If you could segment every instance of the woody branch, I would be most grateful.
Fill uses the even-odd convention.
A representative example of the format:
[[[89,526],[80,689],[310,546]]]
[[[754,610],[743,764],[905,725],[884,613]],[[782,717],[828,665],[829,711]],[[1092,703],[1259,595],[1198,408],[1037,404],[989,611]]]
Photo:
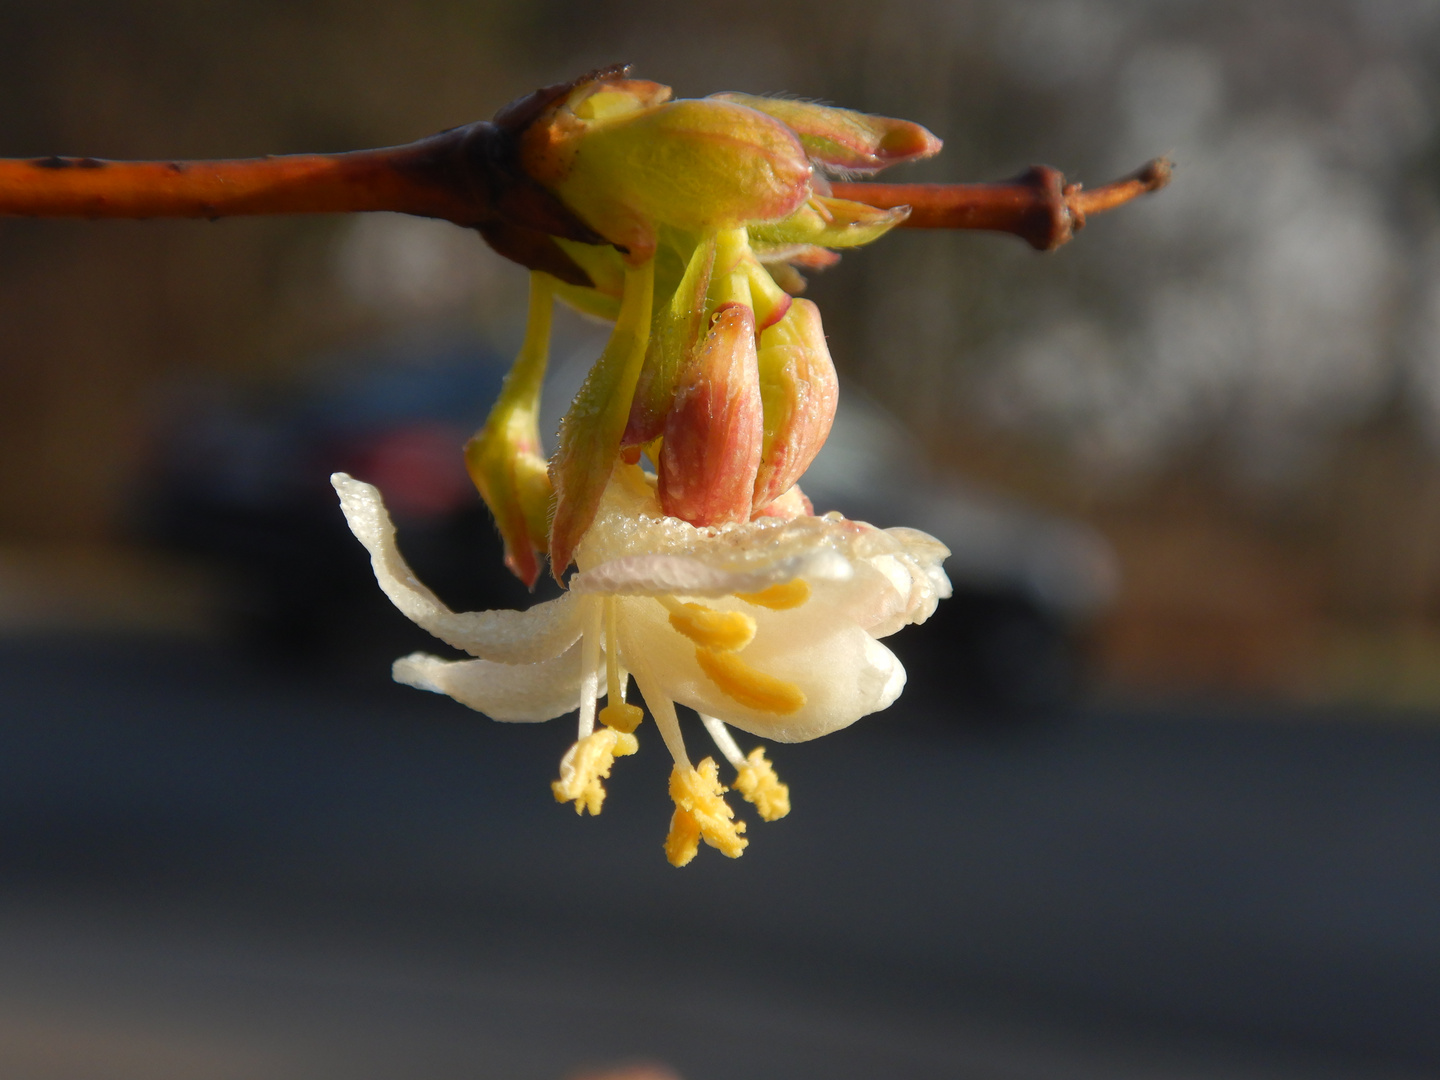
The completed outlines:
[[[488,124],[473,124],[398,147],[328,155],[314,154],[208,161],[122,161],[56,156],[28,159],[0,159],[0,216],[144,219],[162,217],[215,219],[228,216],[391,211],[442,219],[471,228],[507,214],[501,203],[513,192],[514,180],[489,168],[484,146]],[[1123,179],[1090,190],[1067,182],[1059,170],[1037,165],[1010,181],[985,184],[885,184],[865,182],[833,183],[835,196],[881,208],[911,206],[907,228],[988,230],[1016,234],[1040,250],[1051,250],[1069,241],[1091,214],[1107,211],[1164,186],[1170,179],[1171,162],[1159,157]]]

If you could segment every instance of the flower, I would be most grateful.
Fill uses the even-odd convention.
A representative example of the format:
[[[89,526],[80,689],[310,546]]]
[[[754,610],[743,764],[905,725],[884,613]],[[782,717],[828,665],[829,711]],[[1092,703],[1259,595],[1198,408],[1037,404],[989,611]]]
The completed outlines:
[[[801,102],[734,95],[672,102],[669,89],[612,68],[523,97],[495,117],[486,158],[503,179],[496,201],[509,225],[481,227],[491,246],[532,268],[526,340],[486,423],[465,448],[466,464],[504,539],[506,566],[533,586],[544,554],[557,581],[576,563],[564,596],[524,611],[452,612],[414,578],[396,548],[393,527],[376,489],[340,473],[332,478],[351,529],[369,551],[380,587],[411,620],[475,659],[455,661],[418,653],[394,662],[396,681],[449,696],[500,721],[540,721],[578,709],[580,728],[552,786],[556,799],[596,815],[616,759],[636,753],[643,710],[625,699],[632,674],[674,762],[669,787],[675,808],[664,849],[673,865],[686,865],[704,842],[735,858],[747,844],[712,757],[691,763],[675,706],[693,708],[735,774],[733,785],[766,821],[788,815],[791,798],[760,747],[744,755],[728,728],[784,743],[811,740],[889,706],[904,688],[905,669],[878,639],[929,616],[950,587],[941,567],[947,549],[926,534],[815,515],[797,483],[829,434],[837,403],[837,380],[816,306],[795,296],[806,284],[794,266],[823,267],[838,258],[833,250],[869,243],[906,218],[908,208],[880,209],[832,197],[825,174],[850,175],[932,155],[941,143],[920,125]],[[555,298],[614,322],[613,332],[563,420],[547,468],[537,423]],[[648,453],[655,475],[637,464]]]
[[[418,653],[396,661],[392,674],[401,683],[445,694],[500,721],[544,721],[579,708],[579,731],[553,786],[557,799],[598,814],[614,758],[636,752],[641,710],[624,698],[632,674],[675,762],[669,788],[676,807],[666,842],[667,858],[678,867],[693,858],[701,840],[734,858],[748,843],[726,802],[713,758],[691,764],[674,705],[696,709],[724,758],[736,769],[735,787],[766,821],[788,814],[790,796],[759,748],[744,756],[726,725],[778,742],[802,742],[842,728],[893,703],[905,685],[904,666],[878,639],[927,618],[950,588],[940,564],[948,552],[937,540],[911,529],[881,529],[837,516],[766,516],[747,522],[701,528],[663,512],[653,478],[633,464],[615,469],[577,553],[578,569],[563,596],[522,611],[452,612],[415,579],[396,548],[395,531],[376,488],[341,473],[332,478],[348,523],[369,552],[378,584],[401,611],[421,627],[476,659],[456,661]]]

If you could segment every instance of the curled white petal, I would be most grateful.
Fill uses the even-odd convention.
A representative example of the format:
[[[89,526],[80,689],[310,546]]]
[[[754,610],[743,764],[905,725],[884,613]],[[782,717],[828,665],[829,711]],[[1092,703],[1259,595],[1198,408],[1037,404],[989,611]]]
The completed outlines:
[[[448,644],[483,659],[510,664],[530,664],[562,655],[581,635],[579,610],[568,594],[523,611],[502,610],[454,613],[414,576],[395,544],[395,529],[377,488],[339,472],[330,477],[352,532],[368,551],[378,584],[395,606],[416,624]]]
[[[396,682],[448,696],[499,721],[516,722],[535,722],[548,720],[576,709],[580,705],[581,683],[580,646],[576,645],[559,657],[531,664],[504,664],[485,660],[451,661],[418,652],[394,661],[391,674]]]
[[[854,574],[850,563],[836,552],[824,550],[780,559],[766,565],[736,570],[710,564],[697,557],[673,555],[630,555],[611,560],[575,575],[568,584],[574,595],[599,594],[622,596],[684,595],[702,597],[719,597],[742,593],[757,593],[771,586],[802,578],[810,582],[847,580]]]
[[[914,529],[881,529],[835,515],[760,520],[715,528],[700,528],[662,513],[651,481],[635,467],[617,469],[593,523],[576,553],[580,572],[571,579],[572,592],[626,596],[684,595],[707,598],[759,591],[801,577],[816,590],[811,611],[857,624],[874,636],[882,638],[908,624],[924,621],[951,588],[941,566],[949,550],[933,537]]]

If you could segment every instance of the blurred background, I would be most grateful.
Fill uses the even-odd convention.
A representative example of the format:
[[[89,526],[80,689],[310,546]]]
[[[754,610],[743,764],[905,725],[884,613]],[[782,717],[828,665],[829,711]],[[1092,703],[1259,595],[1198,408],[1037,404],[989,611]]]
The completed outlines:
[[[850,410],[811,492],[857,517],[929,528],[950,542],[959,594],[932,627],[900,636],[913,688],[895,709],[831,740],[774,754],[797,799],[794,820],[759,829],[740,864],[707,852],[681,875],[662,864],[664,763],[646,746],[595,823],[561,814],[544,790],[567,733],[499,727],[384,681],[389,658],[427,643],[375,596],[325,487],[342,467],[385,488],[419,572],[457,607],[523,603],[454,450],[482,420],[520,334],[526,276],[454,226],[393,216],[180,222],[0,222],[0,688],[0,1064],[14,1076],[557,1076],[586,1064],[666,1059],[686,1076],[1420,1076],[1440,1068],[1440,727],[1440,8],[1428,1],[897,0],[891,3],[324,2],[73,1],[0,7],[0,155],[195,157],[343,150],[397,143],[482,117],[527,90],[618,59],[689,97],[724,89],[797,95],[921,121],[946,141],[943,154],[893,180],[996,181],[1041,161],[1094,186],[1169,152],[1176,181],[1042,257],[1011,236],[899,232],[812,279]],[[552,418],[605,335],[575,318],[558,327]]]

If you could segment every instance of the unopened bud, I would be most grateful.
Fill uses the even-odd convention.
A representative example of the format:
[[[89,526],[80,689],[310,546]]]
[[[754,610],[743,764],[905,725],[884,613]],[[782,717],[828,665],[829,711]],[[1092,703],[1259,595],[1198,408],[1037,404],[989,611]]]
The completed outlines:
[[[635,451],[638,460],[639,448],[661,436],[679,384],[705,340],[707,329],[707,296],[710,288],[716,253],[715,237],[711,236],[701,240],[690,258],[685,272],[668,302],[655,313],[650,340],[621,445]]]
[[[754,512],[752,519],[765,517],[791,520],[797,517],[814,516],[814,506],[798,484],[791,487],[762,508]]]
[[[658,495],[664,512],[701,527],[749,520],[763,437],[761,398],[756,351],[754,313],[743,305],[727,305],[718,310],[703,346],[680,383],[664,431],[664,442],[659,457]]]
[[[521,415],[518,409],[496,409],[483,429],[465,445],[465,462],[471,478],[493,515],[505,547],[504,564],[528,586],[533,586],[540,573],[536,552],[544,549],[547,541],[552,490],[545,458],[539,452],[538,430],[532,417]]]
[[[528,586],[533,586],[540,572],[536,553],[547,545],[552,490],[546,462],[542,454],[538,426],[541,389],[548,357],[553,287],[548,276],[535,272],[531,278],[531,292],[525,341],[483,428],[466,444],[464,454],[468,473],[493,515],[504,542],[506,566]]]
[[[521,138],[521,161],[526,173],[549,188],[591,227],[625,252],[632,266],[651,257],[659,225],[694,231],[738,227],[754,221],[776,221],[792,213],[810,193],[811,165],[795,134],[780,121],[745,106],[713,99],[668,101],[669,89],[658,84],[614,80],[582,85],[536,121]]]
[[[841,172],[874,172],[895,164],[928,158],[942,149],[942,142],[925,128],[912,122],[790,99],[769,98],[737,93],[721,93],[712,97],[748,106],[775,118],[796,132],[808,156]]]
[[[826,343],[817,306],[811,301],[795,298],[784,318],[762,334],[757,359],[763,410],[763,448],[754,486],[753,509],[758,513],[795,484],[808,467],[829,434],[838,401],[838,382]]]

